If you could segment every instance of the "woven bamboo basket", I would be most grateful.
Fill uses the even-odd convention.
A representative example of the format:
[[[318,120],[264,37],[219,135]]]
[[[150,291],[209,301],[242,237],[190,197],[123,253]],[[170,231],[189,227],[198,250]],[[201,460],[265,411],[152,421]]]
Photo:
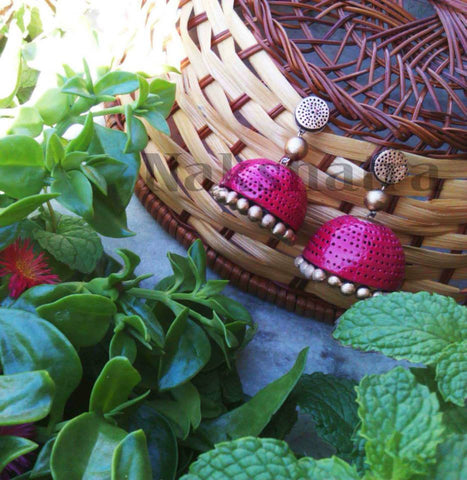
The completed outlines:
[[[324,222],[343,214],[365,215],[363,201],[366,189],[377,186],[368,170],[371,156],[388,147],[403,150],[409,162],[411,175],[399,184],[388,188],[394,199],[387,210],[378,214],[379,220],[395,231],[404,246],[406,257],[406,280],[402,289],[413,292],[423,290],[445,294],[465,303],[467,270],[467,190],[465,77],[465,2],[458,0],[424,2],[428,16],[416,19],[403,5],[418,3],[392,0],[345,1],[185,0],[179,3],[179,19],[174,39],[185,54],[180,73],[167,76],[177,84],[176,104],[170,116],[171,138],[147,126],[150,141],[144,155],[136,193],[151,215],[186,246],[199,237],[205,243],[211,268],[241,288],[301,314],[331,322],[354,301],[325,286],[298,278],[293,262],[309,238]],[[285,140],[296,133],[293,110],[301,98],[314,93],[327,101],[331,108],[330,123],[324,132],[306,137],[311,148],[306,158],[293,166],[308,186],[307,218],[294,247],[279,242],[240,215],[221,208],[208,193],[211,186],[220,181],[227,168],[242,160],[263,157],[280,160]]]

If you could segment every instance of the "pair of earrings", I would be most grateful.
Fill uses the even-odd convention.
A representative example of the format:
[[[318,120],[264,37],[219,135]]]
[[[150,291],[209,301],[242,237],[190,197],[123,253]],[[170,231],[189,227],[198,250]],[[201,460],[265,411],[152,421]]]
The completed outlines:
[[[368,219],[362,219],[349,215],[340,216],[326,223],[311,237],[302,254],[295,259],[295,264],[304,278],[318,282],[327,282],[331,287],[338,288],[343,295],[355,295],[359,300],[385,292],[397,290],[403,281],[405,266],[405,256],[399,240],[388,227],[374,222],[375,214],[386,207],[389,201],[385,188],[404,179],[408,172],[407,162],[401,151],[385,150],[371,160],[372,172],[382,185],[380,189],[369,191],[365,198],[365,204],[369,210]],[[243,161],[228,171],[218,186],[212,188],[211,193],[218,202],[244,214],[253,222],[259,222],[262,227],[271,231],[274,236],[291,244],[295,243],[297,233],[304,221],[307,207],[306,188],[300,177],[288,168],[290,163],[305,157],[309,147],[302,135],[306,132],[316,133],[323,130],[329,120],[329,108],[322,99],[312,96],[301,100],[295,111],[295,119],[299,129],[297,136],[291,138],[286,142],[284,155],[279,163],[263,158]]]

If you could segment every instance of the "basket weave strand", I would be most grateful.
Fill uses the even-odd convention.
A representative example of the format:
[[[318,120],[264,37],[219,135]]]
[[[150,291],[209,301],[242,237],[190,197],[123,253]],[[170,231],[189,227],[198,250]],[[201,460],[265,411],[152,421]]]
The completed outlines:
[[[461,65],[465,35],[460,27],[464,17],[457,1],[437,2],[431,16],[418,20],[405,11],[401,2],[385,0],[362,2],[233,1],[187,0],[180,3],[180,16],[175,40],[182,45],[187,58],[182,62],[182,75],[168,74],[177,85],[176,104],[169,119],[171,138],[146,125],[150,140],[144,155],[136,192],[150,213],[186,246],[198,236],[205,242],[213,269],[246,290],[298,312],[331,321],[354,301],[323,285],[297,278],[293,261],[308,239],[324,222],[343,214],[366,215],[363,201],[366,190],[378,184],[368,171],[370,157],[386,146],[403,149],[412,174],[402,182],[386,190],[394,196],[388,210],[377,215],[380,221],[395,231],[404,246],[407,264],[404,291],[426,290],[453,296],[458,301],[466,301],[467,292],[458,285],[467,278],[467,177],[465,115],[461,90],[466,87]],[[296,133],[293,111],[301,97],[314,92],[332,103],[331,123],[323,133],[305,136],[311,147],[306,158],[293,166],[307,186],[308,209],[296,246],[287,246],[238,214],[220,208],[207,191],[222,179],[226,157],[231,164],[251,158],[281,158],[285,141]],[[358,49],[347,67],[341,58],[346,48]],[[403,80],[394,80],[403,72]]]

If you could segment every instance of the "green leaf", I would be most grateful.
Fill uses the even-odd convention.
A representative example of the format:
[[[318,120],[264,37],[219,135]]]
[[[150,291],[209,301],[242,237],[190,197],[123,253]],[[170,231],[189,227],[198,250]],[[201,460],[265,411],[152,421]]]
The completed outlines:
[[[60,299],[54,302],[37,307],[37,311],[38,315],[55,325],[70,341],[74,346],[79,347],[95,345],[104,337],[109,327],[111,319],[116,312],[116,307],[114,303],[106,297],[100,295],[86,294],[73,294]]]
[[[14,223],[4,227],[0,227],[0,250],[3,250],[15,240],[18,234],[20,225],[19,223]]]
[[[454,435],[450,437],[439,446],[436,465],[431,473],[430,480],[465,480],[467,477],[467,435]]]
[[[300,352],[294,365],[289,372],[265,387],[246,403],[239,407],[224,414],[213,420],[203,421],[195,434],[204,444],[204,448],[229,439],[234,439],[249,435],[256,436],[260,434],[291,393],[303,372],[307,356],[308,348]],[[203,443],[198,446],[203,448]]]
[[[184,309],[182,313],[177,316],[170,327],[167,333],[165,345],[165,353],[160,362],[159,377],[159,389],[162,391],[176,387],[188,381],[202,369],[209,360],[211,352],[209,341],[201,327],[188,319],[188,309]]]
[[[147,445],[154,479],[174,480],[177,469],[178,457],[178,448],[175,436],[167,420],[153,408],[147,404],[143,404],[138,410],[130,414],[129,421],[128,430],[131,431],[139,429],[144,429],[147,439]]]
[[[357,410],[355,387],[356,383],[345,379],[340,379],[330,375],[317,372],[310,375],[304,375],[300,380],[294,393],[300,410],[310,415],[320,436],[336,448],[338,454],[350,454],[353,449],[352,435],[359,422]]]
[[[150,93],[158,95],[159,100],[163,103],[156,108],[163,116],[165,118],[168,116],[173,105],[175,100],[176,85],[175,84],[162,79],[154,79],[150,84]]]
[[[201,405],[199,393],[190,381],[171,390],[172,395],[182,411],[186,414],[193,429],[197,429],[201,421]]]
[[[148,139],[147,133],[143,124],[140,120],[133,115],[130,104],[126,104],[125,107],[126,129],[127,131],[127,141],[125,145],[124,152],[127,153],[137,153],[144,149],[147,145]]]
[[[333,456],[333,457],[317,460],[310,458],[304,458],[299,461],[300,466],[307,478],[315,480],[359,480],[360,478],[354,466],[350,465],[338,457]]]
[[[48,137],[46,148],[46,165],[48,170],[51,171],[58,165],[62,164],[65,158],[65,151],[61,142],[60,138],[54,133]]]
[[[52,255],[58,260],[64,263],[73,269],[85,273],[90,273],[96,268],[97,264],[103,253],[103,247],[99,236],[80,218],[63,215],[58,218],[56,233],[43,230],[37,230],[34,234],[34,238],[39,242],[40,246]]]
[[[40,371],[33,371],[8,375],[0,375],[0,425],[13,425],[38,421],[47,416],[50,411],[55,391],[55,386],[47,371],[42,370]]]
[[[0,308],[0,361],[3,371],[7,375],[37,370],[47,370],[55,385],[55,395],[51,415],[52,423],[60,419],[65,403],[69,396],[75,389],[81,380],[82,368],[78,355],[64,335],[51,324],[31,313],[15,309]]]
[[[78,151],[87,151],[88,148],[92,140],[94,133],[94,122],[93,117],[90,111],[87,116],[81,132],[72,140],[68,143],[66,150],[67,153]]]
[[[13,436],[5,435],[0,435],[0,473],[11,462],[17,458],[35,450],[39,445],[25,438]],[[5,472],[6,476],[9,474]]]
[[[114,334],[111,340],[109,347],[109,357],[113,358],[121,356],[125,357],[131,362],[129,363],[134,363],[137,355],[137,348],[135,340],[130,336],[123,331],[119,331]]]
[[[398,367],[383,375],[372,375],[364,377],[357,388],[358,414],[363,422],[359,434],[366,439],[365,448],[367,462],[378,477],[382,479],[408,479],[414,474],[426,474],[428,463],[434,463],[437,445],[442,441],[444,430],[438,401],[435,393],[431,393],[426,386],[418,384],[414,375],[403,367]]]
[[[198,296],[208,298],[214,295],[220,294],[225,288],[229,282],[228,280],[208,280],[204,286],[200,290],[198,293]]]
[[[138,78],[136,74],[128,72],[114,71],[106,74],[97,81],[94,88],[97,95],[118,95],[130,93],[138,89],[139,85]]]
[[[146,441],[146,437],[142,429],[128,434],[116,448],[113,455],[112,464],[112,480],[119,480],[123,479],[134,480],[152,480],[152,473]]]
[[[201,240],[197,239],[190,247],[188,250],[188,255],[192,260],[195,266],[199,276],[202,284],[206,283],[206,267],[207,261],[206,252],[203,244]]]
[[[114,184],[119,181],[122,176],[127,168],[127,165],[123,162],[110,157],[104,154],[102,155],[96,155],[88,157],[86,164],[91,167],[96,171],[103,177],[107,184]]]
[[[162,114],[157,111],[152,110],[142,113],[135,112],[137,113],[135,114],[146,119],[151,126],[167,135],[170,135],[170,129],[167,122]]]
[[[275,439],[246,437],[232,441],[220,443],[212,450],[203,454],[190,466],[188,475],[181,476],[181,480],[245,480],[255,478],[264,480],[359,480],[355,469],[336,457],[317,461],[307,458],[298,460],[285,442]]]
[[[140,75],[138,75],[139,91],[138,100],[137,98],[136,108],[138,108],[142,106],[147,98],[149,93],[149,84],[147,80],[143,77]]]
[[[87,177],[89,181],[95,185],[103,195],[107,195],[107,183],[105,177],[99,173],[99,171],[93,167],[84,163],[80,165],[81,172]]]
[[[25,135],[33,137],[36,137],[41,134],[43,126],[43,122],[41,117],[37,109],[33,107],[21,107],[18,112],[18,114],[15,119],[8,131],[8,134],[21,135]]]
[[[446,433],[456,433],[467,434],[467,407],[463,406],[461,407],[451,404],[446,404],[443,409],[443,423],[446,427]]]
[[[21,53],[22,43],[22,33],[15,22],[11,22],[9,26],[8,37],[6,44],[3,48],[0,57],[0,72],[2,72],[2,80],[0,83],[0,108],[7,108],[11,106],[14,98],[19,87],[22,69],[22,57]]]
[[[438,360],[436,367],[436,378],[439,390],[446,401],[450,401],[463,408],[467,393],[467,341],[463,341],[465,342],[452,344],[444,349]]]
[[[72,212],[81,217],[93,215],[93,193],[91,184],[81,171],[73,170],[67,172],[60,168],[56,168],[53,175],[55,179],[51,186],[51,191],[60,195],[57,201]]]
[[[89,157],[88,152],[80,152],[74,151],[76,152],[72,152],[66,153],[64,158],[61,163],[61,165],[65,171],[72,170],[78,170],[82,162],[86,161]]]
[[[58,196],[59,195],[53,193],[51,194],[39,194],[33,195],[23,198],[4,208],[0,208],[0,227],[8,226],[25,218],[42,204]]]
[[[27,136],[21,135],[12,135],[0,139],[0,189],[8,195],[14,198],[20,198],[37,194],[42,189],[45,173],[42,150],[39,144],[33,139]]]
[[[46,91],[38,100],[35,105],[36,108],[45,124],[51,126],[61,121],[69,112],[71,108],[71,100],[69,96],[64,93],[58,88],[53,88]]]
[[[50,458],[55,439],[56,438],[52,437],[44,444],[38,454],[33,468],[32,468],[30,477],[31,479],[42,478],[48,475],[50,478]]]
[[[115,357],[108,361],[102,370],[94,385],[91,393],[89,410],[99,413],[107,413],[126,401],[133,389],[142,379],[139,374],[126,357]]]
[[[358,302],[340,317],[338,326],[334,332],[334,337],[344,344],[366,351],[376,350],[396,359],[406,359],[412,362],[430,364],[437,362],[443,350],[452,343],[460,342],[467,339],[467,308],[457,304],[452,298],[426,292],[420,292],[415,294],[404,292],[398,292],[382,296],[374,297],[364,302]]]
[[[100,416],[94,413],[84,413],[79,416],[67,422],[58,435],[53,448],[51,458],[51,471],[54,479],[80,480],[85,479],[111,479],[112,457],[115,449],[126,436],[125,431],[107,422]]]
[[[88,91],[87,84],[83,78],[79,76],[76,76],[66,81],[61,90],[64,94],[65,93],[76,95],[86,98],[93,99],[95,98],[94,94]]]

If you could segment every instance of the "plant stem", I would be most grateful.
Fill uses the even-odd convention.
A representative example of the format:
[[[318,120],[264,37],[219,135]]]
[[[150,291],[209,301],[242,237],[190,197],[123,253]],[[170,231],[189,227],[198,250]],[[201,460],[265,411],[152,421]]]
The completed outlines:
[[[93,117],[102,116],[106,115],[123,113],[124,110],[122,106],[113,106],[115,107],[111,107],[104,109],[98,111],[92,112]]]
[[[54,234],[55,232],[56,234],[57,226],[57,222],[55,212],[52,206],[50,201],[46,201],[47,205],[51,219],[52,230]]]

